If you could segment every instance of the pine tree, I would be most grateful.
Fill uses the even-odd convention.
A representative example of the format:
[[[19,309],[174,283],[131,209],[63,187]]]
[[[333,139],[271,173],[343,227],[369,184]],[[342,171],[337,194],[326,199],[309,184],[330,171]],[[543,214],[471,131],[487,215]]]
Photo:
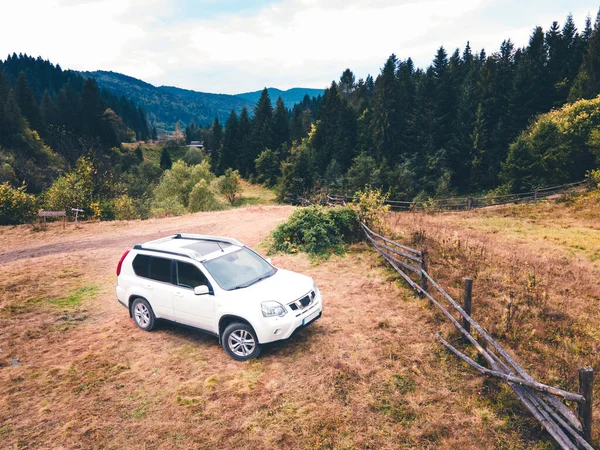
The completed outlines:
[[[212,126],[208,143],[208,151],[212,153],[213,155],[218,156],[220,151],[223,138],[223,129],[217,117],[215,119]]]
[[[373,109],[372,128],[374,148],[374,155],[377,161],[381,162],[384,158],[388,161],[393,162],[398,160],[399,154],[399,141],[401,105],[400,104],[400,89],[396,73],[398,62],[396,56],[392,54],[385,63],[375,83],[375,89],[373,101]]]
[[[172,165],[172,161],[171,156],[169,150],[165,147],[164,147],[161,152],[160,161],[160,165],[161,169],[166,170],[171,169]]]
[[[290,136],[288,112],[281,97],[278,97],[272,119],[273,141],[273,148],[278,151],[281,149],[282,145],[287,145],[289,141],[289,136]]]
[[[348,68],[342,74],[340,78],[339,87],[343,96],[348,98],[355,88],[355,76],[353,72]]]
[[[0,146],[10,147],[19,143],[27,126],[26,122],[21,113],[19,106],[2,73],[0,71]]]
[[[49,90],[45,90],[42,97],[40,108],[40,113],[44,124],[43,128],[46,129],[49,125],[57,123],[59,119],[59,113],[53,100],[48,91]]]
[[[17,81],[15,92],[15,96],[22,114],[28,121],[31,128],[40,132],[43,133],[43,123],[39,107],[30,88],[24,73],[20,72]]]
[[[588,40],[587,50],[583,58],[582,64],[569,94],[569,102],[581,98],[589,99],[594,97],[600,93],[600,9],[593,29]]]
[[[239,169],[238,161],[238,145],[239,141],[238,118],[236,112],[232,110],[226,122],[223,140],[218,157],[218,163],[216,166],[216,170],[218,175],[225,173],[225,170],[231,168],[235,170]]]
[[[244,106],[240,114],[238,124],[238,156],[237,158],[239,169],[244,177],[248,177],[254,170],[254,161],[255,161],[250,140],[252,131],[251,126],[251,121],[247,110]]]
[[[510,105],[512,121],[511,134],[514,138],[529,122],[538,113],[549,110],[552,103],[552,88],[547,69],[547,49],[542,28],[536,27],[530,39],[528,46],[519,58],[516,68],[514,89],[512,93],[511,106]]]
[[[251,165],[250,170],[254,171],[254,166],[252,163],[261,152],[267,148],[273,148],[273,142],[272,105],[266,86],[263,90],[254,110],[254,116],[252,122],[251,153],[249,162]]]
[[[343,168],[347,169],[350,165],[355,152],[357,127],[355,114],[345,98],[340,95],[340,91],[336,83],[332,82],[331,86],[325,91],[320,111],[319,124],[312,138],[312,144],[316,152],[316,161],[319,173],[323,174],[332,159],[336,159]]]
[[[152,129],[152,135],[151,137],[152,141],[156,141],[158,139],[157,135],[157,131],[155,126],[153,126]]]

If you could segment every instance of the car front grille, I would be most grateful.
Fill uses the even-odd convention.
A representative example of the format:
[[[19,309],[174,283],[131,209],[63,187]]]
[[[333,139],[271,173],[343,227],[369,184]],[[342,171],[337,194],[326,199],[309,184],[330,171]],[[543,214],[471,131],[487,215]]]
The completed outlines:
[[[311,290],[308,294],[293,302],[289,304],[288,305],[292,311],[301,310],[311,305],[315,297],[315,292]]]

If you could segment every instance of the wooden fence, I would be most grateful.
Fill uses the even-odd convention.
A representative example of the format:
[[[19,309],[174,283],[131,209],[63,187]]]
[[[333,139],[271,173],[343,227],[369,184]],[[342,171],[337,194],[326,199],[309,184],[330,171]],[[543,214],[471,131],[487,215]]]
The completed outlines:
[[[592,391],[594,371],[589,367],[584,367],[579,370],[580,393],[574,393],[538,382],[531,377],[516,360],[471,317],[472,299],[472,279],[466,279],[464,298],[462,306],[451,297],[427,272],[428,255],[427,249],[417,250],[400,244],[369,229],[366,224],[361,223],[365,236],[375,249],[412,288],[432,303],[461,333],[465,342],[472,344],[487,363],[488,368],[477,363],[448,342],[438,332],[436,336],[446,348],[483,375],[503,380],[507,383],[526,408],[548,432],[562,449],[593,449],[591,442],[592,420]],[[577,414],[566,405],[563,400],[578,403]],[[460,316],[460,320],[453,315],[451,311]],[[443,302],[449,305],[444,307]]]
[[[413,202],[394,200],[387,200],[385,203],[393,210],[441,212],[446,211],[468,211],[474,209],[508,204],[529,203],[534,203],[541,199],[566,192],[583,187],[589,182],[586,180],[577,182],[548,187],[527,192],[497,196],[468,197],[456,197],[432,200],[427,202]],[[357,198],[346,194],[327,194],[325,203],[331,205],[342,205],[355,200]],[[306,198],[301,198],[301,205],[307,202]]]

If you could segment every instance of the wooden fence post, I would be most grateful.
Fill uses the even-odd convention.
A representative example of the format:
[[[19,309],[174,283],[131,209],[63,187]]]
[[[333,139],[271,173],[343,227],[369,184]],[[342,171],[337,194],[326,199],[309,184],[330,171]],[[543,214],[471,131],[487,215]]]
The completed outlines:
[[[468,196],[467,199],[467,210],[471,210],[472,208],[472,200],[471,196]]]
[[[537,188],[534,192],[534,200],[536,204],[538,201],[538,191]]]
[[[464,291],[463,308],[470,318],[472,311],[472,288],[473,282],[472,278],[465,278],[464,283]],[[467,319],[463,317],[463,327],[466,331],[470,333],[470,329],[471,327],[470,323]]]
[[[426,273],[428,270],[427,260],[428,258],[428,252],[427,247],[422,248],[421,257],[422,260],[421,265],[421,270],[425,271]],[[421,288],[425,291],[427,291],[428,287],[428,282],[426,277],[422,274],[421,276],[421,280],[420,284]],[[423,295],[422,293],[421,296]]]
[[[586,441],[591,444],[592,434],[592,415],[593,393],[593,385],[594,371],[592,367],[583,367],[579,369],[579,382],[580,386],[579,393],[585,397],[585,402],[578,405],[578,416],[583,428],[583,436]]]

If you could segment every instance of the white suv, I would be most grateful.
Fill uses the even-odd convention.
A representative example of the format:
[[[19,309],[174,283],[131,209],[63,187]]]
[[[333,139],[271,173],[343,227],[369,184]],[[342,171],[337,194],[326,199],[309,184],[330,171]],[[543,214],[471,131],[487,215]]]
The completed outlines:
[[[116,289],[119,302],[128,308],[130,314],[139,328],[148,331],[153,329],[158,318],[197,328],[217,336],[228,354],[236,360],[245,360],[257,357],[260,353],[262,344],[289,338],[294,332],[321,317],[322,311],[321,295],[312,278],[272,266],[270,262],[235,239],[217,236],[179,234],[138,245],[124,253],[117,266],[118,283]]]

